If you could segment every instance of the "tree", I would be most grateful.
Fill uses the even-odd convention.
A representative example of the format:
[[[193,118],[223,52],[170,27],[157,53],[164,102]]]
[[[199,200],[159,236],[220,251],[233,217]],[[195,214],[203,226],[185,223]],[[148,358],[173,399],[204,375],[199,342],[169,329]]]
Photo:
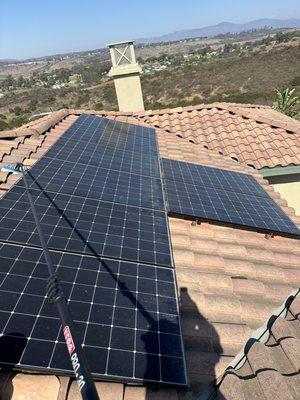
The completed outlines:
[[[300,102],[300,100],[299,96],[293,96],[295,91],[295,87],[294,89],[285,88],[287,89],[281,91],[277,90],[276,91],[276,96],[277,96],[274,102],[272,108],[286,115],[291,117],[295,117],[300,114],[296,107]]]
[[[24,115],[19,115],[21,116],[17,116],[10,119],[9,124],[10,128],[15,128],[20,126],[27,122],[28,122],[28,117]]]
[[[12,75],[7,75],[7,77],[3,80],[1,82],[1,88],[8,90],[15,89],[16,87],[16,82]]]
[[[226,54],[230,53],[233,49],[233,45],[231,43],[227,43],[224,45],[223,52]]]
[[[99,102],[97,102],[96,104],[95,102],[94,109],[97,111],[103,110],[103,103]]]
[[[89,94],[87,93],[89,92],[79,92],[79,96],[77,98],[75,102],[75,106],[77,107],[81,107],[84,104],[89,102],[90,98]]]
[[[10,112],[16,114],[14,115],[19,116],[23,113],[23,109],[19,106],[15,106],[14,108],[9,110]]]
[[[37,107],[38,103],[39,102],[35,99],[31,99],[29,103],[27,105],[28,110],[31,111],[35,111]]]
[[[26,85],[26,81],[23,76],[19,76],[17,80],[17,87],[25,87]]]
[[[276,42],[277,43],[279,44],[285,42],[287,38],[287,36],[282,32],[278,32],[274,37],[274,38]]]
[[[0,131],[4,130],[9,128],[9,126],[7,122],[2,119],[0,119]]]

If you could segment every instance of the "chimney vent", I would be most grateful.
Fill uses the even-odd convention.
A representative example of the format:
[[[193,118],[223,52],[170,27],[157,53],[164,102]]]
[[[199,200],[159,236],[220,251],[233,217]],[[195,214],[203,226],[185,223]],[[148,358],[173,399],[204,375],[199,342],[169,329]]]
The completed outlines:
[[[134,50],[133,41],[127,41],[109,44],[107,45],[110,51],[112,66],[108,75],[113,77],[118,101],[119,110],[125,112],[140,111],[144,111],[144,106],[141,86],[140,77],[141,68],[136,61]]]

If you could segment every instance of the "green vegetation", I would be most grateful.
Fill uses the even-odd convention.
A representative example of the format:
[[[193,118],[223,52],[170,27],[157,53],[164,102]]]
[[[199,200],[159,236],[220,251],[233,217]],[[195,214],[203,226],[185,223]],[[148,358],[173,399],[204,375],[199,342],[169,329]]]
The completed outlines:
[[[298,40],[300,37],[300,30],[283,33],[284,32],[277,32],[274,36],[268,35],[268,36],[258,40],[242,42],[227,42],[222,46],[206,46],[197,48],[197,47],[191,49],[185,54],[180,53],[168,54],[163,54],[146,58],[145,60],[139,58],[139,61],[143,67],[146,73],[150,74],[156,71],[175,69],[179,66],[183,67],[189,65],[195,65],[225,58],[242,57],[251,57],[255,54],[263,54],[269,50],[268,46],[281,51],[282,44]],[[231,37],[235,35],[228,35]]]
[[[47,88],[51,88],[55,85],[62,87],[66,87],[77,86],[83,84],[88,85],[101,83],[102,77],[109,69],[109,63],[105,62],[100,63],[87,65],[76,65],[71,68],[64,68],[56,69],[51,72],[34,72],[30,78],[25,78],[22,76],[15,78],[11,75],[7,75],[6,78],[0,81],[0,90],[9,91],[26,88],[30,89],[42,87]]]
[[[99,102],[98,102],[94,104],[94,109],[97,111],[103,110],[103,103]]]
[[[296,107],[300,102],[300,97],[298,96],[294,96],[295,89],[296,88],[292,89],[287,88],[287,89],[281,91],[277,90],[276,93],[277,97],[273,104],[273,109],[274,109],[290,117],[295,117],[299,115],[299,110],[296,109]]]
[[[80,93],[76,100],[75,105],[76,107],[80,107],[84,104],[87,104],[89,102],[90,98],[89,94],[86,92],[80,92]]]
[[[220,101],[263,104],[271,105],[274,99],[274,91],[276,87],[285,88],[292,83],[296,94],[300,94],[300,86],[296,78],[299,74],[300,66],[300,46],[284,47],[279,50],[272,50],[268,52],[254,53],[250,56],[241,56],[227,57],[193,65],[187,65],[171,70],[166,70],[142,76],[142,86],[147,108],[153,108],[159,103],[163,108],[191,104],[196,95],[201,102],[210,103],[216,101]]]
[[[299,118],[300,103],[294,99],[300,96],[300,30],[274,33],[271,29],[266,28],[264,37],[259,36],[259,32],[254,30],[243,35],[225,34],[219,43],[208,41],[194,41],[192,47],[178,41],[179,51],[170,52],[170,43],[149,49],[142,48],[140,54],[145,54],[144,59],[138,58],[144,72],[141,78],[145,105],[146,109],[166,108],[219,101],[243,103],[252,103],[273,105],[275,88],[279,88],[279,94],[273,107],[291,116]],[[29,76],[14,77],[10,74],[0,81],[0,90],[4,95],[0,100],[0,130],[13,128],[27,122],[31,115],[63,108],[87,108],[99,110],[114,110],[118,109],[114,84],[106,74],[110,67],[110,62],[99,61],[99,52],[86,53],[88,58],[81,58],[79,62],[65,62],[54,68],[50,60],[45,68],[37,69]],[[287,86],[292,89],[286,93]],[[192,39],[185,42],[191,43]]]
[[[9,129],[9,125],[4,119],[0,118],[0,131]]]

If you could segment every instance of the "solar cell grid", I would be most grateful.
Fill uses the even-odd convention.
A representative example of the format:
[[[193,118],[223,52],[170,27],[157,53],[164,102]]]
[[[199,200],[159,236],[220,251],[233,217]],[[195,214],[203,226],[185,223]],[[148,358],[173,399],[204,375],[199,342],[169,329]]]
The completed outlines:
[[[162,159],[164,172],[167,179],[194,184],[194,185],[198,186],[218,188],[237,193],[249,194],[259,196],[268,197],[268,195],[262,187],[257,182],[254,177],[246,174],[227,170],[210,167],[184,162],[179,162],[175,160],[167,159]]]
[[[161,265],[172,266],[166,217],[164,212],[103,201],[58,193],[48,193],[36,190],[31,190],[37,212],[44,229],[49,248],[92,254],[102,255],[130,260],[147,262]],[[32,217],[27,195],[21,186],[15,185],[0,202],[0,240],[17,243],[33,245],[40,245],[40,243]]]
[[[135,153],[142,152],[145,154],[157,155],[157,146],[155,130],[151,128],[130,124],[118,121],[110,120],[99,117],[97,117],[82,115],[78,119],[64,134],[59,140],[59,143],[69,142],[70,140],[75,141],[82,141],[95,144],[100,145],[104,148],[111,148],[112,150],[120,150],[125,153],[128,151]]]
[[[136,263],[50,251],[65,292],[68,297],[79,340],[83,343],[93,375],[102,378],[149,381],[183,385],[187,384],[178,312],[178,305],[173,270],[164,268]],[[41,249],[5,244],[0,244],[0,264],[5,266],[0,275],[0,333],[1,363],[43,371],[72,373],[72,368],[66,351],[60,322],[52,305],[48,303],[44,294],[47,274]]]
[[[207,220],[217,221],[268,231],[266,232],[282,233],[290,235],[300,235],[299,230],[293,222],[264,190],[254,178],[249,175],[187,163],[177,161],[173,160],[163,159],[163,166],[169,211],[174,214],[179,214]]]
[[[69,142],[63,145],[60,143],[54,144],[47,154],[47,158],[53,158],[57,160],[67,161],[75,163],[92,165],[117,170],[122,170],[123,172],[136,173],[147,176],[160,177],[159,164],[157,157],[141,152],[136,153],[130,152],[124,152],[120,150],[113,150],[110,148],[105,148],[93,144],[82,142]]]
[[[110,169],[106,169],[99,167],[74,163],[43,157],[32,169],[28,175],[29,186],[35,189],[41,189],[52,192],[71,194],[88,198],[92,198],[119,203],[160,210],[165,211],[161,180],[158,178],[153,178],[136,174],[131,174],[118,170]],[[18,185],[21,186],[22,182]]]
[[[121,170],[125,172],[137,173],[143,175],[152,175],[160,178],[157,143],[154,129],[137,127],[133,130],[132,125],[118,122],[105,120],[99,117],[85,116],[80,116],[76,122],[79,121],[77,127],[71,126],[47,153],[47,157],[103,167],[113,169]],[[82,123],[87,120],[96,121],[96,123]]]

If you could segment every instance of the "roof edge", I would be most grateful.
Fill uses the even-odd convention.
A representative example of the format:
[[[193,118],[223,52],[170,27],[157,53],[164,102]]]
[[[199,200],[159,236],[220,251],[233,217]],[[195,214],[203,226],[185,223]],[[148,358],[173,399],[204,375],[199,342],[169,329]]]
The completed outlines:
[[[270,109],[270,106],[253,104],[232,103],[224,102],[215,102],[213,103],[202,103],[197,105],[185,106],[183,107],[169,108],[157,110],[150,110],[135,112],[134,113],[135,116],[144,116],[162,114],[172,114],[178,112],[198,110],[214,108],[218,108],[226,110],[229,108],[239,107],[248,108]]]
[[[282,167],[282,166],[272,168],[268,167],[265,167],[257,171],[262,174],[262,176],[265,178],[273,177],[277,176],[281,176],[299,174],[300,172],[300,165],[296,165],[291,165],[286,166]]]
[[[215,102],[216,103],[205,104],[203,103],[198,105],[172,108],[157,110],[151,110],[136,112],[109,111],[103,110],[98,111],[94,110],[74,109],[62,109],[54,112],[38,120],[33,121],[13,130],[0,131],[0,139],[15,138],[15,137],[30,136],[36,134],[41,134],[65,118],[69,115],[80,115],[85,113],[93,115],[112,117],[120,116],[136,118],[138,122],[143,118],[148,116],[179,113],[186,112],[198,111],[215,108],[239,115],[244,118],[254,120],[260,123],[264,123],[275,127],[280,128],[292,133],[300,133],[300,127],[296,121],[289,125],[285,122],[258,115],[254,116],[251,111],[253,109],[271,109],[271,106],[262,105],[237,103]]]
[[[216,382],[211,384],[198,395],[197,400],[213,400],[215,395],[218,391],[222,383],[228,374],[233,370],[237,371],[242,368],[242,367],[246,361],[246,358],[248,353],[255,342],[260,342],[264,345],[268,340],[271,333],[271,329],[275,322],[279,318],[285,318],[289,311],[291,306],[296,299],[300,296],[300,288],[293,290],[290,294],[278,308],[272,313],[267,321],[250,336],[240,352],[229,364],[223,373],[217,378]]]
[[[51,128],[58,124],[58,123],[69,115],[70,115],[70,111],[67,109],[62,109],[57,111],[56,111],[51,114],[39,119],[24,125],[14,130],[0,131],[0,139],[9,139],[19,137],[25,137],[35,135],[39,135],[47,131]]]

